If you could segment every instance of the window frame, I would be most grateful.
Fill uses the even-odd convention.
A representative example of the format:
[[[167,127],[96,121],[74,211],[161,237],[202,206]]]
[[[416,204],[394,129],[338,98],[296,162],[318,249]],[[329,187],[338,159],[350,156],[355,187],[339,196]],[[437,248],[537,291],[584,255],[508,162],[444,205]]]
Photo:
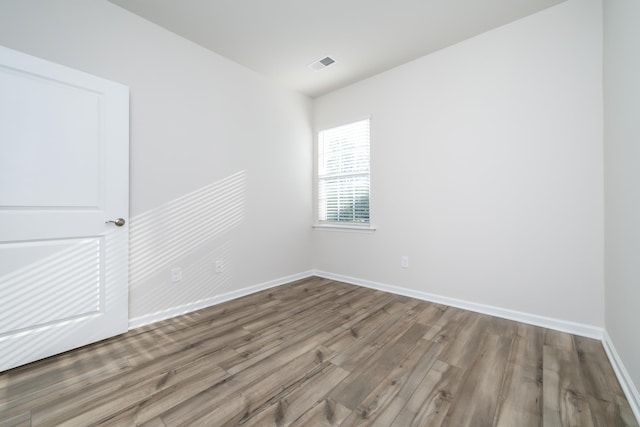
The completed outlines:
[[[368,116],[317,128],[315,133],[314,142],[314,166],[313,170],[314,176],[314,190],[313,192],[314,198],[313,221],[312,228],[319,230],[353,232],[369,232],[377,230],[373,223],[372,173],[372,120],[371,116]],[[369,123],[369,169],[368,173],[369,183],[369,222],[332,221],[320,220],[320,182],[321,180],[319,172],[320,167],[319,163],[320,151],[320,134],[325,131],[360,122],[367,120]]]

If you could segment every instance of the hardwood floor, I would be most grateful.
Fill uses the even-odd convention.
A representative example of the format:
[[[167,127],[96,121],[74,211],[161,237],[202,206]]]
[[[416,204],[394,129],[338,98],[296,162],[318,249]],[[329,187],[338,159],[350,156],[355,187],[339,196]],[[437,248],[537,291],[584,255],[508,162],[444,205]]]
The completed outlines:
[[[638,426],[599,341],[319,278],[310,278],[131,331],[123,335],[0,374],[0,426],[100,425],[313,426],[353,425],[392,426]]]

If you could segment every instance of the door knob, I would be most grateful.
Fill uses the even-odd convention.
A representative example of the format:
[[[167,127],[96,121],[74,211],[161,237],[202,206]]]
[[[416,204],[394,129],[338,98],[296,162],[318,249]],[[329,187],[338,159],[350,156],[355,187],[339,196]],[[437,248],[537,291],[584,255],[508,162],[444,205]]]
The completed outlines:
[[[126,222],[125,219],[121,218],[117,218],[116,220],[111,220],[104,222],[107,223],[112,223],[119,227],[123,226]]]

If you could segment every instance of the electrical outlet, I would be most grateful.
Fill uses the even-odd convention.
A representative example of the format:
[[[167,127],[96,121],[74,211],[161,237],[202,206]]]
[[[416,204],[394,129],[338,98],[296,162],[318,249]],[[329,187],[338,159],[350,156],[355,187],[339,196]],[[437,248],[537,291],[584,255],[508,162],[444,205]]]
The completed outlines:
[[[171,270],[171,281],[174,282],[180,282],[182,279],[182,272],[181,268],[175,268]]]
[[[215,263],[215,271],[216,273],[220,273],[224,271],[224,264],[222,260],[217,260]]]
[[[407,256],[401,256],[400,260],[402,269],[403,268],[408,268],[409,266],[409,257]]]

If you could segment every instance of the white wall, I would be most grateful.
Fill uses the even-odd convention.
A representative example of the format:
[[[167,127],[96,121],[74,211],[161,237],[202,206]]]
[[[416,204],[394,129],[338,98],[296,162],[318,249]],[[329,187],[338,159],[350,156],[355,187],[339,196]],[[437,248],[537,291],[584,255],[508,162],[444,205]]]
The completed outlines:
[[[640,29],[638,21],[640,14],[640,2],[633,0],[604,1],[604,117],[606,222],[605,269],[606,273],[605,320],[606,328],[617,351],[635,386],[636,405],[640,405],[640,334],[637,329],[640,324],[640,238]]]
[[[321,128],[372,115],[372,216],[378,230],[371,234],[313,231],[315,269],[434,294],[599,327],[603,327],[603,174],[602,119],[602,17],[600,0],[572,0],[317,99],[314,105],[315,127]],[[409,269],[400,268],[400,255],[410,256]]]
[[[102,0],[5,0],[0,3],[0,44],[15,49],[122,83],[130,87],[131,109],[131,249],[130,318],[136,318],[216,296],[228,292],[309,270],[311,161],[310,99],[273,85],[257,74]],[[178,285],[170,284],[169,269],[182,266],[185,279]],[[215,259],[225,260],[225,273],[211,274]]]
[[[572,0],[315,100],[315,124],[321,128],[372,114],[373,214],[378,231],[368,235],[310,230],[310,100],[269,83],[256,74],[102,0],[6,0],[0,3],[0,44],[126,84],[131,88],[131,317],[136,318],[307,270],[312,268],[430,293],[597,326],[603,326],[603,238],[601,17],[600,0]],[[179,285],[169,284],[169,269],[183,266],[185,280]],[[226,272],[211,275],[214,259],[224,259]],[[410,256],[410,268],[400,269],[399,256]]]

